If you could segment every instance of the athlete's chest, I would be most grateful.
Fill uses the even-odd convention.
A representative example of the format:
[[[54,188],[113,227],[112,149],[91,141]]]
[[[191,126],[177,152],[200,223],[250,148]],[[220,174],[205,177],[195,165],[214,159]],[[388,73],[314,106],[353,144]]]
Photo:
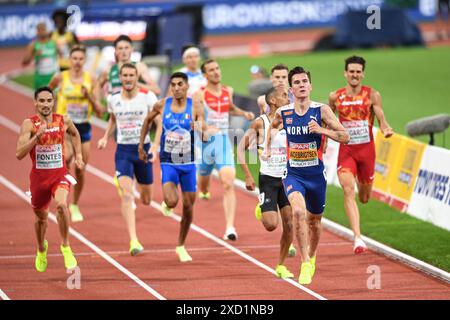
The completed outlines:
[[[364,119],[369,117],[371,111],[372,105],[372,101],[366,91],[362,93],[355,96],[350,96],[345,93],[341,93],[337,98],[336,104],[339,115],[345,118],[353,118]]]
[[[229,95],[226,91],[222,91],[221,95],[217,96],[208,92],[205,93],[204,100],[206,106],[213,111],[220,113],[227,113],[229,110],[231,103]]]

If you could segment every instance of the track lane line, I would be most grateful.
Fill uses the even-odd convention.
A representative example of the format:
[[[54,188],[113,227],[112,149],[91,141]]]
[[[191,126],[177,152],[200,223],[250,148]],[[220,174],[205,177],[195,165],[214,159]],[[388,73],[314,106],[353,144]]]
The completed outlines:
[[[0,291],[0,298],[2,298],[2,300],[11,300],[8,296],[8,294],[7,296],[1,288]]]
[[[103,258],[108,262],[135,282],[145,290],[155,297],[160,300],[166,300],[166,298],[159,293],[148,285],[134,274],[124,267],[118,262],[97,246],[86,238],[80,233],[71,227],[69,227],[69,233],[76,238],[81,242],[90,248],[96,253]],[[0,175],[0,183],[25,201],[30,204],[31,202],[29,197],[13,183],[7,179],[2,175]],[[50,220],[57,224],[57,219],[55,215],[50,211],[48,216]]]

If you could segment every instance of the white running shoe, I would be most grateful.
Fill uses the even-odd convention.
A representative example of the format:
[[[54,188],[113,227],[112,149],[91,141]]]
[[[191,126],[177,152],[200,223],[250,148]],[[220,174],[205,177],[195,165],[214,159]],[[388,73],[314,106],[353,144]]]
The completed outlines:
[[[238,236],[235,228],[234,227],[230,227],[229,229],[228,227],[223,237],[224,240],[229,240],[233,241],[237,240]]]
[[[360,254],[365,252],[368,250],[367,246],[361,238],[355,238],[353,249],[354,254]]]

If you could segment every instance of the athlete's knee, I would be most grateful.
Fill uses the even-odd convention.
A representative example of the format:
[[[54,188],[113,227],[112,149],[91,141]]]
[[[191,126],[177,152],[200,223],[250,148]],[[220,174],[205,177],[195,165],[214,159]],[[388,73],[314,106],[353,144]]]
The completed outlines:
[[[235,179],[233,179],[226,178],[222,180],[222,185],[225,191],[225,192],[229,192],[233,190],[234,190],[234,186],[233,181]]]
[[[364,204],[368,203],[369,199],[370,199],[370,195],[366,193],[359,193],[359,199],[362,204]]]
[[[67,211],[68,210],[67,203],[66,201],[58,201],[56,204],[56,206],[58,214],[65,214]]]
[[[277,227],[277,223],[273,221],[263,221],[263,224],[266,230],[270,232],[275,231]]]
[[[305,221],[306,217],[306,210],[300,206],[293,206],[292,208],[293,216],[299,221]]]
[[[48,218],[48,212],[46,211],[39,210],[35,210],[35,221],[39,223],[46,223]]]
[[[307,222],[310,227],[316,228],[320,227],[321,223],[321,215],[316,215],[310,214],[308,217]]]
[[[354,197],[355,195],[355,186],[352,184],[345,184],[342,186],[343,192],[344,190],[344,195],[350,197]]]
[[[131,190],[123,189],[122,198],[121,196],[122,202],[123,203],[132,203],[130,202],[134,201],[134,195],[132,191]]]
[[[178,197],[175,195],[169,196],[171,195],[166,195],[164,197],[164,201],[165,203],[169,208],[173,208],[177,206],[178,201]]]

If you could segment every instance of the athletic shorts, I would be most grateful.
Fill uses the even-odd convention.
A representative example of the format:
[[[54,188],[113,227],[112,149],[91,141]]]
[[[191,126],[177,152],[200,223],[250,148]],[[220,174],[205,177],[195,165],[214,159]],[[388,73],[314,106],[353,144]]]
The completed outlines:
[[[162,184],[170,182],[174,183],[177,187],[180,183],[182,192],[196,192],[197,188],[196,166],[193,164],[177,165],[175,164],[161,163],[162,179]]]
[[[369,184],[373,183],[375,168],[375,143],[368,143],[368,144],[352,146],[340,145],[339,153],[338,157],[337,168],[338,173],[345,172],[351,172],[357,179],[359,183],[365,184]]]
[[[202,142],[202,149],[200,163],[198,168],[200,176],[206,176],[210,175],[215,166],[218,171],[225,167],[234,167],[234,162],[233,151],[228,135],[218,135],[212,136],[208,142]]]
[[[53,76],[53,74],[46,75],[42,75],[35,73],[34,76],[34,86],[35,90],[37,89],[48,85]]]
[[[81,143],[87,142],[91,140],[92,136],[92,128],[90,123],[89,122],[85,122],[85,123],[74,124],[78,131],[80,135],[81,141]]]
[[[41,181],[37,176],[30,175],[30,181],[31,203],[33,209],[40,210],[44,210],[48,209],[51,200],[55,195],[56,190],[59,188],[67,189],[69,192],[71,183],[66,177],[66,175],[59,176],[54,179],[47,181]]]
[[[284,191],[282,179],[260,174],[259,177],[259,192],[260,190],[259,199],[259,203],[262,212],[266,212],[273,211],[277,212],[279,208],[280,210],[286,206],[289,205],[289,201]]]
[[[115,157],[116,175],[118,178],[122,176],[127,176],[131,178],[136,177],[137,183],[148,185],[153,183],[152,163],[150,162],[145,163],[145,162],[139,159],[138,150],[138,144],[128,145],[122,144],[118,144],[116,150]],[[151,144],[144,144],[144,149],[147,153]]]
[[[310,213],[315,214],[322,214],[325,208],[326,192],[326,188],[327,184],[325,174],[321,174],[302,177],[288,173],[286,177],[283,180],[284,189],[287,197],[294,192],[300,192],[304,198],[306,203],[306,208]]]

